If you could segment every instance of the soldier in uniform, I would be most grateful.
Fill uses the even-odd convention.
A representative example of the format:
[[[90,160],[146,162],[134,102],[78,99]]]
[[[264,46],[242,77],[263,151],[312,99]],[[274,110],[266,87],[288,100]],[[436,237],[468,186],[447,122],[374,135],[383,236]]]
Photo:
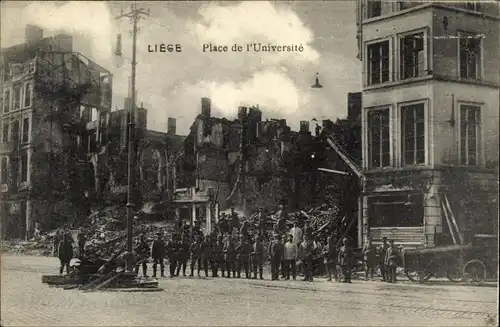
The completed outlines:
[[[147,242],[147,240],[145,234],[141,233],[138,241],[135,248],[135,252],[140,259],[139,260],[136,264],[135,267],[135,273],[138,274],[139,269],[139,265],[142,265],[143,275],[144,277],[148,277],[147,274],[147,261],[149,257],[150,253],[150,248]]]
[[[234,278],[236,277],[236,269],[235,265],[236,257],[236,252],[235,245],[233,242],[232,236],[230,235],[229,234],[226,242],[224,246],[224,252],[225,260],[226,264],[227,278],[231,278],[231,270]]]
[[[279,234],[274,234],[274,240],[270,243],[268,251],[269,258],[271,262],[271,270],[272,280],[278,280],[279,278],[279,270],[283,257],[284,248]]]
[[[208,277],[209,268],[208,264],[211,256],[211,245],[210,236],[206,235],[201,243],[200,248],[200,263],[202,264],[204,272],[205,272],[205,277]]]
[[[259,208],[258,217],[259,235],[261,239],[262,242],[264,235],[264,234],[266,227],[267,221],[267,217],[262,208]]]
[[[219,235],[215,244],[212,248],[212,254],[211,258],[212,262],[212,276],[214,277],[218,277],[218,273],[219,267],[221,270],[221,277],[224,277],[224,246],[223,239],[222,235]]]
[[[157,273],[157,264],[161,265],[160,266],[161,273],[161,277],[165,277],[164,272],[164,261],[166,253],[166,246],[164,241],[162,238],[162,233],[158,231],[156,239],[153,242],[152,246],[151,247],[151,256],[154,262],[153,265],[153,277],[156,277]]]
[[[324,262],[327,269],[328,275],[329,276],[328,281],[332,281],[332,276],[334,277],[335,281],[338,281],[337,266],[336,268],[337,260],[337,252],[336,245],[337,247],[337,242],[334,235],[330,235],[327,240],[327,245],[326,245],[323,253],[324,257]]]
[[[186,274],[186,271],[187,263],[189,259],[190,255],[190,245],[188,239],[189,238],[187,234],[182,235],[182,239],[178,244],[179,249],[178,264],[177,262],[176,276],[179,276],[181,267],[182,266],[183,275],[185,278]]]
[[[398,250],[394,244],[394,240],[390,240],[390,247],[387,249],[385,259],[385,264],[387,268],[387,281],[390,283],[396,283],[396,271],[398,264],[399,258],[398,254]]]
[[[178,236],[179,235],[175,234],[172,236],[172,240],[167,243],[166,250],[170,263],[169,267],[170,277],[175,277],[175,274],[178,262],[179,256],[179,243]]]
[[[347,237],[342,240],[343,244],[339,251],[338,256],[338,261],[342,269],[343,279],[342,283],[343,282],[347,283],[351,283],[351,268],[353,253],[352,249],[349,245]]]
[[[263,278],[263,265],[265,257],[264,254],[264,246],[261,242],[261,238],[257,235],[255,243],[253,246],[253,251],[251,255],[252,259],[253,269],[254,275],[253,279],[257,279],[257,269],[259,270],[259,274],[261,281]]]
[[[362,251],[364,256],[365,280],[368,280],[368,276],[369,274],[371,279],[373,282],[374,277],[374,273],[376,262],[376,247],[373,245],[371,237],[369,237],[366,243],[363,247]]]
[[[391,246],[389,244],[387,241],[387,237],[383,237],[382,240],[382,244],[379,249],[379,256],[380,268],[382,276],[382,281],[388,281],[388,270],[385,264],[385,257],[387,249]]]
[[[304,235],[304,240],[301,244],[301,253],[303,262],[304,276],[304,281],[313,281],[313,268],[314,252],[315,248],[314,243],[311,237],[307,234]]]
[[[78,251],[79,257],[81,260],[84,256],[84,250],[86,242],[86,237],[84,231],[80,231],[78,234]]]
[[[237,277],[240,278],[241,276],[241,271],[242,267],[245,272],[245,276],[248,280],[251,276],[250,275],[249,262],[251,250],[251,246],[248,242],[248,236],[246,237],[244,236],[236,248],[238,266],[237,271]]]
[[[196,235],[194,242],[191,244],[190,249],[191,262],[190,265],[191,272],[190,277],[194,277],[194,270],[196,263],[198,267],[198,276],[200,276],[201,266],[201,245],[200,236]]]
[[[60,261],[60,274],[63,274],[64,269],[66,266],[66,273],[69,274],[70,272],[70,265],[69,267],[70,262],[73,257],[73,247],[68,234],[64,234],[63,237],[62,241],[58,244],[58,257]]]

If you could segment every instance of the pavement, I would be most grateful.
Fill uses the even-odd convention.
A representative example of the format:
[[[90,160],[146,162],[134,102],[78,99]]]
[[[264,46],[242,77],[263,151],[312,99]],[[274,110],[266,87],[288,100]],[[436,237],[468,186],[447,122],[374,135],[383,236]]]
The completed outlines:
[[[97,292],[85,293],[81,291],[50,287],[41,283],[41,275],[58,273],[58,262],[56,258],[1,255],[1,312],[2,326],[223,326],[247,326],[251,325],[284,326],[340,326],[498,326],[497,301],[497,287],[479,287],[451,284],[435,284],[423,285],[404,282],[393,284],[375,282],[355,281],[351,284],[333,283],[320,278],[313,282],[207,278],[160,278],[160,285],[165,291],[149,293]]]

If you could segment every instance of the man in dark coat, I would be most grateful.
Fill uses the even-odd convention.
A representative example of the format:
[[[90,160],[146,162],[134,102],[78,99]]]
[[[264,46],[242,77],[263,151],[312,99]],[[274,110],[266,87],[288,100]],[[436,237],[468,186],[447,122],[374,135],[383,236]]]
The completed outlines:
[[[259,273],[260,279],[263,279],[263,266],[265,259],[265,253],[264,246],[261,241],[261,237],[257,236],[256,239],[255,243],[253,246],[253,251],[251,255],[253,267],[254,277],[252,278],[257,279],[257,270],[259,270]]]
[[[397,276],[396,272],[398,265],[399,259],[399,255],[398,250],[394,243],[394,240],[390,239],[390,247],[387,249],[384,260],[385,265],[387,268],[387,276],[388,280],[386,280],[390,283],[396,283]]]
[[[193,227],[191,229],[191,237],[193,241],[198,235],[200,238],[200,244],[203,236],[203,234],[201,231],[201,224],[199,220],[196,220]]]
[[[66,273],[68,274],[70,273],[70,269],[69,265],[71,260],[73,257],[73,248],[72,243],[69,239],[69,235],[64,233],[62,241],[59,243],[58,248],[58,257],[60,261],[60,274],[63,274],[64,268],[65,266],[66,268]]]
[[[80,231],[78,234],[78,254],[80,259],[82,259],[84,256],[84,250],[86,242],[86,237],[84,231]]]
[[[304,228],[304,230],[303,234],[308,236],[311,241],[314,233],[309,221],[306,221]]]
[[[225,235],[229,233],[230,231],[230,225],[227,219],[225,214],[221,214],[221,216],[219,222],[219,228],[222,235]]]
[[[315,248],[314,243],[311,237],[307,234],[304,235],[304,240],[301,244],[301,248],[300,252],[302,257],[304,274],[304,281],[313,281],[313,268],[314,252]]]
[[[342,268],[343,280],[342,282],[347,283],[351,283],[351,274],[353,255],[353,251],[349,244],[348,239],[344,238],[342,242],[343,244],[339,251],[338,256],[338,260],[339,264]]]
[[[236,248],[231,235],[228,235],[227,241],[226,242],[224,246],[224,252],[225,260],[226,264],[227,278],[231,278],[231,270],[234,278],[236,277],[236,269],[235,265],[236,257]]]
[[[323,253],[324,257],[324,262],[327,269],[328,275],[329,276],[328,281],[332,281],[332,274],[336,282],[337,280],[338,282],[337,266],[336,268],[337,260],[337,242],[334,236],[330,235],[327,240],[327,245],[326,245]]]
[[[191,244],[190,249],[191,262],[190,264],[191,272],[190,277],[194,277],[194,270],[196,263],[198,267],[198,276],[200,276],[201,266],[201,243],[200,236],[196,236],[194,242]]]
[[[224,246],[223,239],[222,235],[219,235],[216,242],[212,248],[212,254],[211,258],[212,262],[212,276],[214,277],[218,277],[218,273],[219,267],[221,270],[221,277],[224,277]]]
[[[162,233],[158,231],[156,239],[153,242],[152,246],[151,247],[151,257],[154,261],[153,266],[153,277],[157,277],[157,267],[158,263],[160,265],[161,277],[165,277],[164,272],[164,261],[166,254],[166,246],[164,241],[162,237]]]
[[[166,247],[166,251],[169,261],[169,269],[170,277],[175,277],[176,274],[175,274],[179,259],[180,245],[179,239],[177,234],[173,234],[175,235],[172,235],[172,239],[167,243]]]
[[[259,208],[258,217],[257,215],[258,221],[259,231],[259,235],[261,239],[261,241],[263,240],[265,229],[266,231],[267,220],[267,216],[264,212],[262,208]]]
[[[189,259],[190,255],[190,245],[188,239],[189,238],[187,234],[182,235],[182,239],[178,245],[179,247],[179,254],[176,272],[176,276],[179,276],[181,267],[182,266],[183,275],[185,278],[186,274],[186,271],[187,263]]]
[[[144,277],[148,277],[147,274],[147,261],[150,255],[150,248],[147,242],[147,240],[145,234],[140,234],[139,240],[136,244],[135,249],[134,249],[136,254],[139,258],[139,260],[136,264],[135,269],[135,273],[138,274],[139,270],[139,265],[142,265],[143,275]]]
[[[248,223],[246,220],[242,225],[240,229],[240,239],[245,241],[249,241],[249,228]]]
[[[211,243],[209,235],[206,235],[200,246],[200,260],[202,264],[204,272],[205,272],[205,277],[208,277],[209,267],[208,269],[208,264],[210,259],[211,253]]]
[[[238,266],[237,271],[237,275],[239,279],[241,276],[241,271],[242,267],[245,272],[245,276],[247,279],[251,278],[250,273],[249,265],[250,255],[252,251],[250,244],[248,242],[247,238],[243,237],[239,244],[236,248]]]
[[[279,234],[274,234],[274,240],[270,243],[268,252],[270,261],[271,261],[271,270],[272,280],[278,280],[279,278],[279,271],[280,265],[283,259],[284,247],[284,246],[281,241],[281,238]]]
[[[232,232],[234,228],[239,229],[240,227],[239,221],[239,217],[237,213],[235,211],[234,207],[231,207],[230,219],[231,223],[230,222],[231,232]]]
[[[387,237],[383,237],[382,240],[382,244],[379,249],[379,258],[380,268],[382,276],[382,281],[389,281],[388,274],[388,269],[385,264],[385,260],[386,252],[390,246],[390,245],[387,241]]]

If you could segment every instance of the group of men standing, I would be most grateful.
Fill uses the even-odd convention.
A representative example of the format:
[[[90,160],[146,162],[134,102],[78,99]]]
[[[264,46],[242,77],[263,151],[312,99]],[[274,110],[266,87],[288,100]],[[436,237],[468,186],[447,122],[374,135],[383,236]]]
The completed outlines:
[[[382,281],[390,283],[396,283],[396,270],[400,263],[400,257],[399,252],[395,245],[393,240],[388,241],[386,236],[382,238],[382,245],[378,248],[372,243],[372,239],[369,237],[362,250],[364,257],[365,279],[366,281],[370,277],[372,281],[377,264],[379,265],[382,276]]]

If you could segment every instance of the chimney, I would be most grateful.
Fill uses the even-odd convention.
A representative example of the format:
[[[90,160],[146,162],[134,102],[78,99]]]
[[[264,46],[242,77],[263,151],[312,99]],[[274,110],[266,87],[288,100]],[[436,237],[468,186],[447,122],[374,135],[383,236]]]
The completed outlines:
[[[208,118],[211,117],[211,99],[206,97],[202,97],[204,98],[201,98],[201,113],[204,117]]]
[[[176,133],[176,118],[173,118],[169,117],[168,120],[167,134],[170,134],[175,135]]]
[[[247,108],[242,106],[241,106],[239,107],[238,108],[238,119],[241,121],[245,120],[244,119],[247,115]]]
[[[37,26],[29,24],[25,26],[25,42],[29,44],[35,44],[39,42],[43,39],[43,30]]]
[[[331,120],[327,119],[328,120],[323,120],[322,123],[323,130],[328,131],[326,132],[331,132],[333,129],[333,122]]]
[[[300,132],[305,134],[309,133],[310,129],[309,131],[310,126],[309,128],[309,122],[307,121],[300,121]]]
[[[362,96],[361,92],[357,92],[353,93],[348,93],[348,101],[347,99],[348,106],[348,110],[347,119],[351,120],[355,120],[359,118],[361,114],[362,100]]]

